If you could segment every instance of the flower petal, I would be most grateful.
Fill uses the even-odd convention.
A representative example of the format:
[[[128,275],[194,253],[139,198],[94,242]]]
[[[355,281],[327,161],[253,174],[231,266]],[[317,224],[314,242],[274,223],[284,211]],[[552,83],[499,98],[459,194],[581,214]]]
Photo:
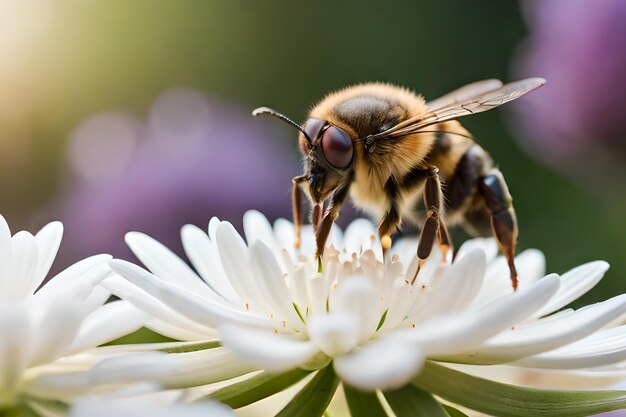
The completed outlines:
[[[175,374],[178,367],[174,359],[165,353],[159,352],[138,352],[134,353],[127,353],[120,356],[105,359],[96,364],[89,372],[89,378],[91,383],[98,384],[122,384],[155,380],[160,381],[171,375]]]
[[[125,237],[126,242],[133,252],[152,273],[161,278],[204,296],[211,296],[212,292],[190,268],[175,254],[159,242],[147,235],[137,232],[128,232]]]
[[[273,313],[277,313],[279,317],[283,318],[291,326],[300,327],[301,322],[291,302],[291,296],[287,287],[284,276],[272,251],[261,241],[258,240],[251,244],[250,251],[250,261],[252,269],[258,274],[257,285],[262,295],[274,309]]]
[[[553,319],[549,317],[515,327],[485,342],[483,346],[477,348],[467,363],[489,364],[507,362],[554,349],[576,341],[591,334],[626,312],[626,294],[583,308],[569,314],[565,314]]]
[[[243,304],[239,296],[234,290],[227,277],[222,267],[219,258],[219,254],[216,245],[203,230],[193,225],[185,225],[181,230],[181,238],[185,252],[203,280],[216,292],[226,299],[234,303],[239,305]]]
[[[275,221],[274,226],[274,233],[277,244],[279,248],[287,251],[291,257],[291,259],[295,259],[295,229],[293,223],[285,219],[280,218]]]
[[[313,314],[308,318],[307,325],[308,334],[312,342],[318,345],[325,354],[332,357],[345,353],[353,349],[358,344],[360,320],[353,314],[334,312],[327,314],[321,313]]]
[[[34,236],[39,250],[39,256],[37,270],[35,275],[35,279],[31,288],[31,294],[35,291],[43,281],[48,273],[57,254],[63,235],[63,223],[57,221],[49,223],[45,226]]]
[[[442,356],[464,353],[468,355],[474,352],[474,348],[487,339],[523,320],[545,304],[556,292],[560,284],[559,276],[555,275],[549,275],[530,286],[498,299],[479,309],[429,320],[412,329],[402,332],[395,332],[394,337],[406,338],[418,342],[427,356],[434,356],[438,358]]]
[[[620,362],[626,360],[626,324],[618,327],[603,330],[576,342],[554,350],[525,358],[515,362],[513,365],[534,368],[565,369],[576,369],[603,366]]]
[[[354,350],[347,354],[335,358],[334,363],[335,370],[342,380],[354,387],[362,390],[371,391],[377,389],[391,389],[398,388],[406,383],[419,372],[424,360],[424,355],[415,343],[389,341],[384,338]]]
[[[271,303],[267,301],[259,291],[257,284],[254,278],[255,276],[250,269],[249,262],[249,250],[244,241],[231,224],[227,222],[222,222],[217,226],[216,237],[220,259],[225,272],[235,290],[246,304],[247,309],[269,315],[272,309]]]
[[[474,249],[445,269],[445,273],[437,280],[436,287],[433,291],[428,294],[428,304],[421,307],[419,314],[423,317],[431,317],[454,312],[465,309],[471,302],[481,288],[483,282],[486,265],[485,253],[479,249]]]
[[[36,293],[36,297],[48,298],[49,297],[54,298],[64,296],[60,295],[69,290],[76,291],[80,286],[90,290],[107,275],[103,274],[103,270],[95,267],[101,264],[106,266],[105,262],[112,258],[110,255],[101,254],[93,256],[82,260],[72,265],[54,277],[49,281]]]
[[[344,233],[343,245],[350,256],[353,253],[360,254],[369,249],[374,251],[377,259],[382,260],[382,247],[375,226],[368,220],[360,218],[353,221],[350,224],[346,229]]]
[[[9,287],[12,283],[11,268],[11,233],[8,224],[2,215],[0,215],[0,299],[2,299],[2,295]]]
[[[475,298],[472,304],[474,306],[482,306],[500,297],[504,296],[513,292],[510,277],[509,269],[505,258],[501,255],[488,265],[483,285],[480,292]],[[519,288],[522,289],[532,284],[543,277],[545,266],[545,257],[542,252],[534,249],[530,249],[524,251],[516,256],[515,261],[518,270]]]
[[[80,302],[69,297],[61,302],[57,302],[39,303],[33,322],[35,331],[33,336],[31,365],[36,365],[45,363],[57,358],[67,353],[67,348],[76,335],[84,317],[84,313],[80,307]]]
[[[162,383],[169,389],[174,388],[183,388],[192,387],[209,384],[230,379],[255,371],[255,369],[245,362],[240,359],[236,354],[223,347],[216,347],[216,348],[201,350],[190,352],[170,354],[172,364],[176,367],[176,371],[162,379]]]
[[[347,279],[339,283],[333,296],[330,300],[330,307],[333,312],[338,312],[352,315],[359,320],[358,339],[359,343],[366,341],[376,330],[384,311],[380,311],[378,303],[378,297],[373,287],[364,276],[355,276]]]
[[[88,316],[83,322],[70,348],[71,352],[78,352],[110,341],[138,330],[148,318],[148,315],[140,311],[128,302],[123,300],[106,304]]]
[[[25,231],[20,231],[13,236],[11,240],[11,261],[10,276],[11,281],[0,296],[0,301],[10,302],[18,302],[33,294],[31,290],[36,280],[35,276],[39,259],[38,247],[35,239],[33,235]]]
[[[275,253],[279,250],[271,224],[263,214],[256,210],[248,210],[243,217],[243,227],[245,236],[248,246],[250,246],[256,241],[260,241],[262,242]]]
[[[178,312],[197,322],[212,326],[216,326],[224,321],[241,323],[261,326],[267,328],[273,328],[277,326],[275,321],[262,318],[250,312],[246,312],[215,303],[212,299],[203,298],[187,290],[162,280],[132,263],[120,260],[111,260],[110,265],[113,270],[168,306]]]
[[[561,278],[562,284],[558,292],[552,300],[536,313],[537,317],[552,313],[580,297],[596,285],[602,278],[609,268],[609,263],[602,261],[595,261],[577,267],[563,274]]]
[[[142,289],[119,276],[113,276],[105,280],[101,285],[107,288],[114,294],[155,318],[146,323],[146,326],[166,336],[179,340],[204,340],[215,337],[216,333],[213,329],[200,323],[193,321],[168,307],[159,300],[143,291]]]
[[[0,387],[10,392],[19,383],[22,373],[27,366],[30,358],[30,351],[33,334],[32,323],[27,309],[22,305],[19,304],[14,306],[0,306]]]
[[[300,341],[289,336],[255,328],[231,325],[222,325],[218,329],[224,346],[238,355],[246,362],[260,369],[276,372],[286,371],[304,364],[319,352],[319,348],[311,341]]]

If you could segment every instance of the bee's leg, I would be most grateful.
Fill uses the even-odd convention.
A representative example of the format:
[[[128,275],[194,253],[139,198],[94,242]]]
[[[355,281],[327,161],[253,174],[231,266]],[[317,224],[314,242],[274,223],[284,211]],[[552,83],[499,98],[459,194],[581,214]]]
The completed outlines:
[[[400,222],[400,217],[398,212],[398,208],[392,202],[392,205],[388,212],[385,215],[378,228],[378,232],[380,237],[383,255],[383,259],[385,259],[386,255],[392,244],[391,234],[395,232]]]
[[[319,225],[315,231],[316,249],[316,256],[318,260],[318,270],[321,270],[321,262],[325,247],[333,222],[338,218],[340,209],[348,195],[349,186],[346,186],[335,191],[331,197],[330,203]]]
[[[446,252],[450,242],[449,235],[441,218],[443,197],[438,171],[437,167],[430,167],[428,173],[424,190],[424,201],[427,212],[427,216],[423,224],[421,231],[417,250],[418,260],[418,267],[412,280],[412,284],[416,279],[421,268],[430,254],[434,243],[435,237],[438,236],[442,249],[447,245]]]
[[[440,218],[438,226],[438,230],[437,235],[439,247],[442,254],[442,258],[444,263],[446,263],[448,258],[447,259],[447,255],[450,251],[454,255],[454,248],[447,228],[442,218]]]
[[[318,229],[322,220],[323,208],[323,203],[318,203],[313,205],[311,212],[311,223],[313,227],[314,232],[317,233],[317,229]]]
[[[398,200],[399,194],[399,188],[395,181],[391,178],[389,179],[385,185],[385,190],[390,206],[379,224],[378,231],[381,243],[383,255],[383,259],[385,259],[386,255],[392,244],[391,234],[395,232],[401,221],[399,213],[399,204]]]
[[[514,261],[518,231],[516,215],[512,203],[512,198],[501,172],[497,168],[492,168],[487,175],[479,179],[479,190],[485,201],[487,208],[491,215],[491,223],[493,234],[496,238],[501,251],[506,257],[510,272],[513,289],[517,289],[518,283],[518,277]]]
[[[300,184],[306,180],[307,176],[299,176],[292,179],[292,201],[293,219],[295,231],[295,247],[300,249],[301,239],[301,195]]]

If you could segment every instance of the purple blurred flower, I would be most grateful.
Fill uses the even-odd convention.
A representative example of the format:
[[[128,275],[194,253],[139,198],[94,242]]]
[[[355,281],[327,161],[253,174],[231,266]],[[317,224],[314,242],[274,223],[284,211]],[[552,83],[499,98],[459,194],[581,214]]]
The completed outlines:
[[[622,0],[523,0],[522,6],[529,29],[529,37],[521,46],[514,66],[516,77],[539,76],[546,78],[548,82],[545,87],[521,101],[517,107],[519,128],[524,135],[524,144],[531,144],[536,150],[532,153],[553,163],[562,163],[570,169],[578,168],[572,163],[585,159],[585,168],[594,161],[601,165],[612,161],[623,167],[626,157],[626,3]]]
[[[291,178],[299,172],[298,159],[291,145],[292,137],[282,134],[270,124],[254,118],[248,112],[216,99],[209,99],[195,91],[178,89],[165,92],[155,101],[145,123],[128,115],[116,113],[99,114],[83,122],[74,132],[70,140],[68,156],[72,170],[66,190],[55,210],[66,226],[66,236],[61,256],[65,255],[65,263],[95,253],[104,252],[128,259],[131,255],[124,242],[124,233],[133,230],[144,231],[180,252],[179,230],[183,224],[190,223],[205,227],[212,215],[238,223],[245,211],[252,208],[261,210],[273,217],[289,216]]]

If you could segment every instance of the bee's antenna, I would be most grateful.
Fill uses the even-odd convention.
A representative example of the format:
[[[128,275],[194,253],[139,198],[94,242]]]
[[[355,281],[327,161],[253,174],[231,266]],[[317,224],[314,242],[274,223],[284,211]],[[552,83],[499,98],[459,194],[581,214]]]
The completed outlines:
[[[311,139],[305,131],[302,126],[299,125],[290,119],[286,116],[272,109],[265,107],[259,107],[252,112],[252,115],[255,116],[266,114],[270,115],[277,118],[286,123],[297,129],[298,131],[302,132],[305,137],[309,143],[313,143]]]

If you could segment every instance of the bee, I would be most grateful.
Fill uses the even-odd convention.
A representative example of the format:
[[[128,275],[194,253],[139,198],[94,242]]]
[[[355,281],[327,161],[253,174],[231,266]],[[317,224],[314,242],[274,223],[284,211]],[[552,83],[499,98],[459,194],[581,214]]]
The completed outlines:
[[[429,102],[407,89],[384,83],[368,83],[352,86],[327,95],[313,107],[304,125],[299,125],[284,115],[266,107],[257,108],[252,115],[270,114],[299,130],[299,146],[304,158],[304,173],[292,179],[293,216],[296,234],[296,248],[300,245],[302,190],[311,202],[311,220],[315,234],[317,260],[321,262],[327,238],[343,204],[350,195],[355,206],[375,216],[384,256],[392,245],[391,237],[404,220],[421,226],[417,249],[418,265],[413,281],[428,257],[436,241],[446,260],[449,252],[454,252],[447,226],[461,224],[471,235],[494,236],[507,261],[513,288],[518,287],[518,277],[514,262],[518,229],[512,198],[502,174],[489,155],[455,118],[485,112],[513,100],[543,85],[546,81],[541,78],[530,78],[503,85],[500,80],[490,79],[469,84]]]

